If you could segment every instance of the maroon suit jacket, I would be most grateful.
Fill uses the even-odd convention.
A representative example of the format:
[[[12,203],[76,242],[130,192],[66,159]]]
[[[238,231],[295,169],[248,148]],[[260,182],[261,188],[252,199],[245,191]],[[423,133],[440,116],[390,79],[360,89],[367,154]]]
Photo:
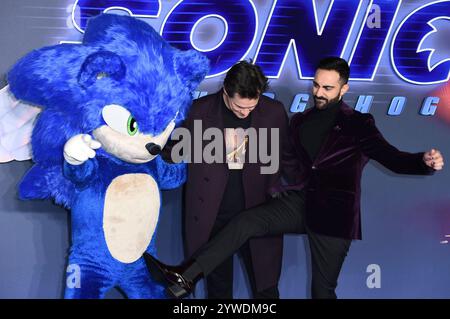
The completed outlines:
[[[364,167],[370,159],[374,159],[392,171],[401,174],[410,174],[423,175],[432,174],[434,170],[426,166],[422,159],[423,153],[409,153],[400,151],[385,140],[375,125],[373,116],[369,114],[363,114],[350,108],[342,102],[335,124],[313,162],[300,143],[299,128],[312,109],[294,115],[291,120],[289,132],[289,136],[292,148],[286,148],[283,163],[287,178],[291,177],[287,189],[304,189],[306,196],[306,224],[313,231],[325,235],[349,239],[361,239],[361,219],[360,214],[361,180],[362,172]]]
[[[185,236],[186,252],[189,257],[204,244],[209,240],[210,234],[216,218],[228,178],[228,168],[226,163],[221,164],[191,163],[188,167],[188,175],[185,187]],[[282,254],[283,246],[282,236],[251,239],[249,242],[254,272],[258,291],[277,285],[281,271]],[[263,203],[268,199],[270,189],[280,185],[280,173],[265,175],[260,175],[260,167],[267,165],[259,163],[249,163],[248,156],[243,169],[243,183],[245,195],[246,209]],[[278,128],[280,132],[280,162],[282,147],[287,142],[288,118],[282,103],[261,95],[259,103],[252,113],[250,128],[263,128]],[[194,133],[194,120],[202,120],[202,132],[211,127],[224,128],[221,108],[222,91],[195,100],[184,126]],[[203,142],[203,147],[210,142],[210,141]],[[194,144],[190,147],[194,150]]]

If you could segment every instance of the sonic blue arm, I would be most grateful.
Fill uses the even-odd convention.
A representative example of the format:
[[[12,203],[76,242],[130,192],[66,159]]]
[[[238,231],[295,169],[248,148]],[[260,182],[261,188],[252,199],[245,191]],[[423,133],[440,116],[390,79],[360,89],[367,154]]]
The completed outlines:
[[[159,156],[155,158],[156,163],[158,182],[161,190],[167,190],[176,188],[182,185],[186,181],[187,175],[187,163],[182,163],[168,164]]]
[[[82,189],[88,186],[93,177],[97,174],[98,167],[98,163],[96,159],[91,159],[80,165],[72,165],[64,161],[63,172],[64,176],[75,184],[77,187]]]

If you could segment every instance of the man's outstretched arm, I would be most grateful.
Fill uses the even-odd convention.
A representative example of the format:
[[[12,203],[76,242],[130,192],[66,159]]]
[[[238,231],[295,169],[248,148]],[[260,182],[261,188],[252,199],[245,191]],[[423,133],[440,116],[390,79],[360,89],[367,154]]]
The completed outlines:
[[[370,158],[375,160],[394,172],[401,174],[428,175],[432,174],[437,170],[441,170],[444,164],[444,160],[442,155],[439,150],[435,149],[425,152],[414,153],[404,152],[399,150],[388,142],[386,140],[376,126],[373,116],[369,114],[364,114],[366,118],[360,130],[360,145],[363,153]]]

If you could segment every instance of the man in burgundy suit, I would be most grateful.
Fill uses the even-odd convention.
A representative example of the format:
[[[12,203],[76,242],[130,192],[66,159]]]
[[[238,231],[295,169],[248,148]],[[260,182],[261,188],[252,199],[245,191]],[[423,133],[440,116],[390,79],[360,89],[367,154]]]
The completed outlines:
[[[277,167],[273,170],[273,174],[261,174],[261,168],[269,164],[249,161],[248,143],[252,144],[252,140],[248,141],[243,134],[239,135],[239,130],[266,128],[270,134],[271,129],[277,129],[280,133],[275,145],[280,147],[287,139],[288,117],[282,103],[262,95],[268,86],[268,80],[258,66],[243,60],[233,66],[227,73],[222,88],[219,92],[195,100],[183,126],[190,132],[192,149],[191,159],[188,165],[188,177],[185,187],[184,238],[186,255],[189,257],[212,238],[235,216],[246,209],[262,204],[270,197],[269,190],[280,185],[280,174]],[[245,266],[254,298],[279,298],[278,285],[281,269],[283,242],[282,235],[277,235],[252,239],[240,247],[239,252]],[[207,295],[209,299],[233,299],[233,254],[225,258],[206,277]],[[196,140],[194,135],[204,134],[209,128],[215,128],[225,133],[223,155],[227,154],[228,164],[224,158],[217,162],[195,161]],[[203,141],[201,152],[210,141]],[[254,141],[260,148],[262,140]],[[282,154],[276,154],[279,160]]]
[[[294,116],[290,122],[289,138],[293,149],[287,148],[282,164],[290,185],[284,189],[289,190],[287,195],[241,213],[229,223],[214,239],[197,251],[191,259],[182,266],[167,266],[148,255],[146,259],[150,271],[166,283],[169,293],[176,297],[182,297],[189,294],[197,279],[213,270],[219,262],[246,242],[249,238],[288,233],[303,233],[308,236],[311,253],[312,267],[312,282],[311,293],[313,298],[336,298],[335,292],[339,274],[352,240],[361,238],[360,206],[361,188],[360,184],[363,168],[370,159],[374,159],[389,169],[400,174],[413,174],[428,175],[443,168],[443,158],[439,151],[434,149],[424,153],[409,153],[400,151],[386,141],[375,125],[373,115],[363,114],[348,107],[342,100],[343,95],[348,91],[349,67],[346,61],[340,58],[330,57],[321,61],[314,76],[313,87],[315,107]]]

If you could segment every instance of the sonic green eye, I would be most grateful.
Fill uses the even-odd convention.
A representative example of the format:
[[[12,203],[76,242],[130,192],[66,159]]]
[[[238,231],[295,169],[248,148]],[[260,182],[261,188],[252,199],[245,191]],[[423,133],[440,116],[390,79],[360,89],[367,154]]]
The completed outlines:
[[[109,127],[115,131],[128,136],[134,136],[139,132],[139,128],[138,124],[135,119],[127,109],[120,105],[114,104],[110,104],[105,106],[102,110],[102,115],[105,122]]]
[[[127,126],[127,131],[130,136],[134,136],[138,131],[138,125],[136,121],[133,116],[130,115],[128,119]]]

